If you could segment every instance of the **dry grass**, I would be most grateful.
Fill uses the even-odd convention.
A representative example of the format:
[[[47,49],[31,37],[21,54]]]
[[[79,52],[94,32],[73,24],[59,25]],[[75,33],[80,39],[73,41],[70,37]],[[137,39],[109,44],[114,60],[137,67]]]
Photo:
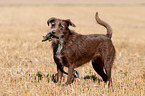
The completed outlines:
[[[144,96],[145,94],[145,37],[144,39],[145,33],[145,6],[134,6],[126,7],[128,6],[116,7],[111,6],[107,7],[99,7],[83,6],[79,7],[75,6],[64,6],[66,7],[61,6],[57,7],[58,6],[15,6],[11,7],[7,6],[2,6],[4,7],[0,7],[0,69],[0,94],[5,96],[9,95],[16,96],[14,95],[21,96],[21,95],[28,96],[32,96],[39,95],[43,96],[47,95],[52,96],[66,96],[64,95],[73,96],[109,96],[121,96],[119,95],[128,96]],[[116,48],[117,53],[112,72],[112,76],[113,80],[114,90],[110,89],[101,81],[99,76],[95,72],[92,67],[90,62],[85,66],[76,69],[80,72],[81,79],[76,79],[72,85],[66,86],[60,86],[54,83],[51,79],[52,74],[56,73],[56,66],[52,58],[52,51],[50,46],[50,42],[43,43],[41,42],[42,36],[46,34],[49,30],[46,24],[47,19],[53,16],[61,18],[69,18],[75,23],[77,27],[72,29],[79,33],[84,34],[90,34],[99,33],[106,34],[106,30],[102,27],[96,24],[94,17],[96,11],[100,12],[100,17],[111,25],[114,30],[112,39]],[[49,74],[48,78],[44,76],[39,82],[35,78],[36,74],[39,70],[45,75]],[[88,75],[95,75],[97,79],[94,81],[91,79],[82,79]],[[68,77],[64,75],[64,80]],[[65,83],[66,79],[62,82]],[[67,68],[64,69],[67,70]]]

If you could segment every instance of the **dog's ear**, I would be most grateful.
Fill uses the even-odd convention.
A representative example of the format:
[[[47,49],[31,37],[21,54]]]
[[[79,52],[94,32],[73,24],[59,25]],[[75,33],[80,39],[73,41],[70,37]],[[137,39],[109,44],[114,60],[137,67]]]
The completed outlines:
[[[50,18],[47,22],[48,26],[50,26],[48,25],[56,20],[56,19],[57,18],[54,17]]]
[[[70,19],[65,19],[67,20],[64,20],[67,24],[68,27],[69,25],[73,27],[76,27],[74,23],[72,23]]]

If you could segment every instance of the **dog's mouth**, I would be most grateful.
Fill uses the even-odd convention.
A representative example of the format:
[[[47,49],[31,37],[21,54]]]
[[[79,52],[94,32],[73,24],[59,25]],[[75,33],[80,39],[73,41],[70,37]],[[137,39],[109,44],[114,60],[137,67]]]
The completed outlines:
[[[53,34],[51,33],[53,32],[50,32],[45,35],[47,36],[43,36],[43,38],[42,42],[49,40],[50,41],[54,38],[59,39],[59,37],[58,37]]]
[[[42,42],[49,40],[50,42],[52,40],[52,36],[51,32],[50,32],[45,35],[47,36],[43,36],[43,38]]]

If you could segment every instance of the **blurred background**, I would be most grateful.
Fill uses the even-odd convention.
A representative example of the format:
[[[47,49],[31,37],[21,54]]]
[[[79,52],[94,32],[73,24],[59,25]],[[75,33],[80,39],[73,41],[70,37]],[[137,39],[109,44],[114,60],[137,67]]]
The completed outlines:
[[[1,0],[0,3],[0,4],[4,5],[3,4],[7,5],[8,4],[140,4],[145,3],[145,1],[143,0]]]

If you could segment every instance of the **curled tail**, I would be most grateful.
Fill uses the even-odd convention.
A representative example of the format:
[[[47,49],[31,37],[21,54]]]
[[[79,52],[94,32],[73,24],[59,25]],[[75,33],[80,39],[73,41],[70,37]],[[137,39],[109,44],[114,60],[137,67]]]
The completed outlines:
[[[96,12],[95,18],[98,23],[99,24],[103,26],[107,29],[107,34],[106,34],[110,39],[112,36],[112,30],[111,26],[107,23],[101,20],[98,15],[98,12]]]

